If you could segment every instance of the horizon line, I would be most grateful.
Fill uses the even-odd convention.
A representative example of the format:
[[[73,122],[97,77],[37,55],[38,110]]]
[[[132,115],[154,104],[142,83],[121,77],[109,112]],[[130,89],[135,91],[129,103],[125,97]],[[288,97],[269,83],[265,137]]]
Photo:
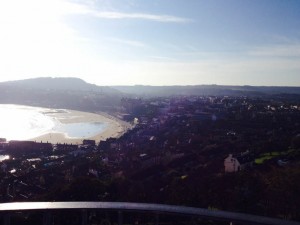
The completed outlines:
[[[37,77],[22,79],[9,80],[5,81],[0,81],[0,84],[3,83],[15,82],[28,80],[43,79],[70,79],[78,79],[84,81],[85,83],[92,84],[97,86],[114,87],[119,87],[123,86],[132,87],[138,86],[151,87],[168,87],[193,86],[224,86],[231,87],[229,86],[246,87],[279,87],[296,88],[300,88],[300,85],[273,85],[265,85],[245,84],[207,84],[203,83],[195,84],[149,84],[113,84],[107,85],[109,84],[103,84],[91,83],[82,78],[78,77],[54,77],[49,76],[45,77]]]

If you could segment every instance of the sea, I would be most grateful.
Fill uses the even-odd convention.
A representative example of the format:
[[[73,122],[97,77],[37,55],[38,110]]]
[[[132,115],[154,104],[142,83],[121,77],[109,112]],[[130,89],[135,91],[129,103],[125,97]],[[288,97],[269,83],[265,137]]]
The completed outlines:
[[[7,160],[11,157],[8,155],[0,155],[0,163],[3,161]]]
[[[62,110],[64,113],[68,112],[67,110],[55,109],[44,108],[38,107],[33,107],[20,105],[4,104],[0,104],[0,138],[6,138],[6,140],[29,140],[42,135],[49,133],[63,133],[68,138],[87,138],[92,137],[98,134],[103,132],[108,125],[101,121],[95,122],[91,122],[69,123],[66,124],[61,122],[53,116],[53,113],[58,113]]]

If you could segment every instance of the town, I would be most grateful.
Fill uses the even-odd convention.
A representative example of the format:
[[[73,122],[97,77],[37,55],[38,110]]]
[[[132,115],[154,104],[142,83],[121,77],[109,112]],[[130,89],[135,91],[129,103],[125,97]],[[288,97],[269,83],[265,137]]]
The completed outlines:
[[[0,164],[1,175],[0,202],[26,201],[120,201],[166,203],[242,212],[299,220],[300,196],[297,191],[300,187],[300,107],[299,98],[289,95],[271,95],[258,97],[237,96],[184,96],[145,98],[122,98],[118,112],[112,114],[133,124],[133,128],[119,138],[110,138],[97,144],[94,140],[85,140],[79,145],[59,143],[44,143],[29,141],[6,141],[5,136],[0,141],[0,155],[4,156]]]

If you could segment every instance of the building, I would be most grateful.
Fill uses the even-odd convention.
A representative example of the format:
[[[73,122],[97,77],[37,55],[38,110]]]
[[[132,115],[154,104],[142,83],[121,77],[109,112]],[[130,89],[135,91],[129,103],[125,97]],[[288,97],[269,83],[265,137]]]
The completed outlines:
[[[228,172],[236,172],[241,170],[241,165],[237,158],[233,157],[232,153],[231,155],[230,153],[229,155],[224,161],[225,173]]]
[[[246,169],[246,168],[250,168],[254,165],[253,164],[255,157],[247,151],[243,153],[242,153],[237,156],[233,156],[231,153],[224,161],[225,172],[235,172]]]

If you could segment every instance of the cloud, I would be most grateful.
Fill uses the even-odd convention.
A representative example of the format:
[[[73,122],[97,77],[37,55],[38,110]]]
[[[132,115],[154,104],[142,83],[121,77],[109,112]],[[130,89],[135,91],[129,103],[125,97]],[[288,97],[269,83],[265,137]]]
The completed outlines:
[[[112,85],[133,85],[137,84],[152,85],[186,85],[209,84],[244,85],[258,85],[263,86],[282,85],[291,86],[299,84],[300,80],[298,73],[300,66],[296,59],[241,59],[237,60],[227,59],[212,60],[184,61],[157,60],[155,61],[151,60],[131,61],[133,60],[107,61],[94,61],[87,60],[86,71],[81,71],[77,68],[70,68],[75,70],[72,74],[77,73],[86,74],[88,70],[95,74],[90,76],[90,82],[94,82],[99,84]],[[104,75],[99,77],[99,74]]]
[[[115,38],[109,38],[110,41],[116,42],[118,43],[127,45],[135,47],[146,47],[146,44],[142,43],[142,42],[130,40]]]
[[[67,13],[79,14],[83,14],[103,19],[119,20],[123,19],[142,20],[154,21],[158,22],[171,23],[183,23],[192,22],[192,20],[188,18],[179,17],[171,15],[161,14],[153,14],[147,13],[133,12],[129,13],[127,12],[123,12],[112,10],[105,10],[103,11],[97,10],[90,4],[82,4],[71,2],[65,2],[66,5],[69,11]]]
[[[172,61],[178,61],[178,59],[170,57],[160,56],[151,56],[148,58],[160,61],[167,61],[165,62]]]
[[[145,13],[125,13],[112,11],[100,12],[92,11],[91,14],[96,17],[106,19],[137,19],[154,21],[159,22],[163,22],[180,23],[184,23],[191,22],[191,20],[186,18],[179,17],[168,15],[149,14]]]
[[[248,55],[252,56],[263,57],[300,57],[300,44],[289,44],[285,45],[279,45],[263,47],[258,47],[248,52]]]

